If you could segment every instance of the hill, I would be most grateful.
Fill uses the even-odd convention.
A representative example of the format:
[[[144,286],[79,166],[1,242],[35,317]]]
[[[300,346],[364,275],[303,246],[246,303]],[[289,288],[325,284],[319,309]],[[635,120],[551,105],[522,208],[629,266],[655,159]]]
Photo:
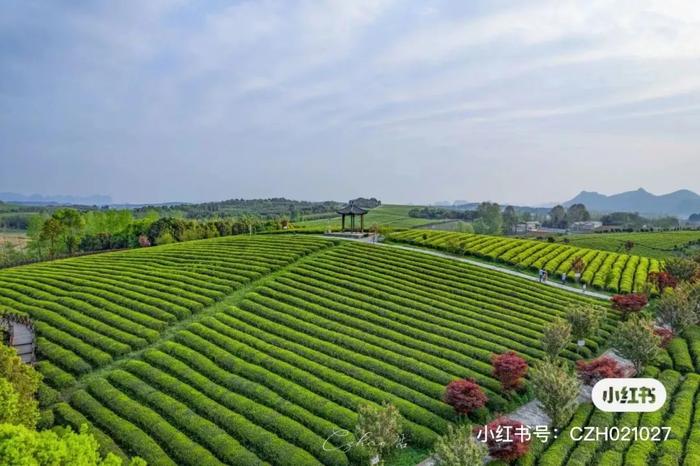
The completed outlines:
[[[564,203],[565,207],[580,203],[584,204],[590,211],[605,212],[636,212],[649,215],[670,215],[687,217],[694,213],[700,212],[700,195],[688,190],[680,190],[672,193],[661,195],[655,195],[641,188],[635,191],[625,192],[608,196],[599,193],[583,191],[574,198]]]
[[[27,195],[9,192],[2,192],[0,195],[0,201],[10,203],[41,206],[46,205],[86,205],[90,206],[95,205],[109,205],[112,201],[110,197],[104,195],[82,196],[58,195],[41,195],[37,194]]]
[[[531,363],[543,357],[540,342],[543,325],[564,314],[571,303],[592,302],[586,298],[494,271],[412,251],[298,235],[228,237],[96,255],[0,270],[0,306],[34,317],[39,338],[40,370],[46,379],[40,400],[60,424],[91,424],[105,451],[142,456],[151,465],[314,465],[343,466],[368,461],[342,448],[353,437],[333,437],[333,432],[354,429],[359,405],[389,401],[401,410],[411,446],[426,450],[456,416],[442,400],[445,385],[456,378],[473,377],[489,395],[487,418],[510,409],[513,403],[499,394],[499,384],[491,372],[490,355],[514,349]],[[585,357],[597,352],[617,322],[618,316],[610,311],[603,332],[579,350]],[[562,354],[571,361],[578,357],[573,342]],[[323,448],[327,438],[335,448]]]

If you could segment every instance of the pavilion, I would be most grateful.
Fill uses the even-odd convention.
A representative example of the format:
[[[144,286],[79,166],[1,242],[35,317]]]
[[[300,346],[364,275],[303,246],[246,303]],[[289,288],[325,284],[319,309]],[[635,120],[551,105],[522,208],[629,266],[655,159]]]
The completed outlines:
[[[360,233],[364,233],[364,216],[369,211],[354,204],[354,201],[351,201],[346,205],[336,212],[340,214],[342,219],[341,224],[341,231],[346,231],[345,224],[346,216],[350,216],[350,232],[355,232],[355,217],[359,215],[360,217]]]

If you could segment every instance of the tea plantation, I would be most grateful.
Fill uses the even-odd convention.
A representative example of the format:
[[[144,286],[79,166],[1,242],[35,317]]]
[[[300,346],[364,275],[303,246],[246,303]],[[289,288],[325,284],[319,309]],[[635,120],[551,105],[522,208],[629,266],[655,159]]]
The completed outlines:
[[[574,278],[573,264],[575,260],[580,258],[585,266],[581,273],[581,281],[590,286],[611,292],[631,293],[643,290],[649,273],[660,271],[662,262],[658,259],[602,250],[585,248],[553,242],[520,239],[507,237],[460,233],[413,230],[402,231],[389,236],[392,241],[416,245],[503,262],[520,268],[536,270],[543,269],[549,273],[552,279],[559,279],[562,274],[567,274],[569,279]]]
[[[46,379],[40,391],[42,407],[60,424],[78,426],[88,422],[105,452],[141,456],[151,465],[351,465],[366,461],[357,450],[342,448],[354,438],[332,434],[354,429],[360,404],[390,402],[400,409],[411,446],[428,449],[456,415],[442,400],[445,385],[458,378],[471,377],[489,394],[488,412],[480,413],[481,418],[512,409],[519,401],[503,399],[490,365],[491,354],[514,350],[531,363],[544,357],[539,345],[544,325],[564,313],[572,303],[596,301],[505,274],[417,252],[301,235],[229,237],[89,256],[0,270],[0,308],[32,316],[38,333],[39,369]],[[586,341],[582,356],[597,354],[619,319],[611,310],[598,338]],[[562,356],[576,360],[576,347],[570,345]]]

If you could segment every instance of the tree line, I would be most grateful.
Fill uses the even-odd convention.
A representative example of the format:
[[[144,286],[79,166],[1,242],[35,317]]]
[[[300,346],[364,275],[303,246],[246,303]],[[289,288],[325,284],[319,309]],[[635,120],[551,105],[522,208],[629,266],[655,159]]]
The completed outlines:
[[[0,258],[0,266],[7,266],[91,252],[140,247],[239,234],[277,230],[285,227],[289,223],[286,218],[265,219],[250,215],[244,215],[237,218],[201,220],[170,217],[159,217],[157,212],[144,212],[139,218],[130,210],[94,210],[83,212],[73,208],[63,208],[54,211],[51,215],[46,214],[34,215],[29,221],[27,232],[30,240],[25,250],[4,246]]]

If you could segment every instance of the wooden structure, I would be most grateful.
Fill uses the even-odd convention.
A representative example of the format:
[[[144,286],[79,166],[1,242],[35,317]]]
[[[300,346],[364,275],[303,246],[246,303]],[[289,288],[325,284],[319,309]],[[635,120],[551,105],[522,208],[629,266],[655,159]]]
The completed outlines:
[[[347,205],[340,209],[337,213],[341,215],[341,231],[346,231],[346,216],[350,216],[350,230],[348,231],[354,232],[356,231],[355,226],[355,217],[359,215],[360,217],[360,228],[359,232],[364,234],[364,215],[366,215],[368,211],[354,204],[351,200]]]
[[[0,314],[0,331],[5,334],[3,344],[15,349],[18,355],[24,363],[33,364],[36,362],[36,340],[34,327],[31,319],[25,316],[13,314]]]

